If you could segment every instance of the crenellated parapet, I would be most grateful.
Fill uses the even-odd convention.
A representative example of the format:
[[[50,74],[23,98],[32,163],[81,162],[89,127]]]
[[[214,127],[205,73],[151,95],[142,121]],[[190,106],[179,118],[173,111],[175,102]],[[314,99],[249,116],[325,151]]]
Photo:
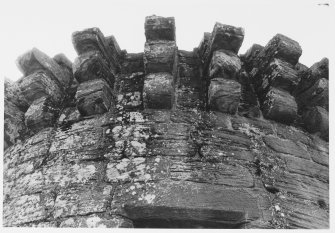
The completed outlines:
[[[309,68],[298,62],[303,51],[297,41],[277,33],[265,46],[255,44],[243,55],[238,54],[244,38],[244,28],[216,23],[211,33],[206,32],[198,47],[188,52],[177,47],[174,17],[146,16],[144,26],[146,39],[143,52],[129,53],[120,47],[114,36],[106,36],[96,27],[72,33],[72,41],[78,56],[72,62],[63,54],[58,54],[52,58],[35,48],[22,55],[17,63],[24,76],[14,83],[5,79],[4,124],[4,226],[45,227],[103,227],[229,228],[329,228],[329,147],[328,143],[329,123],[329,62],[326,57]]]

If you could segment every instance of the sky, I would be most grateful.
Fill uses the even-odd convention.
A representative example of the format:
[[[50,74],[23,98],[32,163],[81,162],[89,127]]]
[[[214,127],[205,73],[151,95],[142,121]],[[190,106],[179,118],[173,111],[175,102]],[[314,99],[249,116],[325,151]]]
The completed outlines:
[[[0,56],[0,76],[15,80],[19,79],[22,75],[16,66],[15,62],[18,56],[35,47],[52,57],[58,53],[64,53],[72,62],[77,55],[72,45],[71,34],[76,31],[91,27],[99,27],[105,36],[114,35],[122,49],[126,49],[129,52],[143,52],[145,40],[144,31],[144,20],[146,16],[153,14],[166,17],[173,16],[176,22],[176,36],[178,49],[191,50],[199,45],[204,32],[212,32],[215,22],[217,22],[245,28],[245,38],[239,53],[243,54],[254,43],[265,45],[276,33],[281,33],[299,42],[303,51],[300,62],[309,66],[325,57],[330,57],[330,44],[331,40],[330,33],[332,17],[332,6],[318,5],[324,3],[330,3],[329,0],[294,0],[289,1],[283,0],[278,1],[264,0],[235,1],[215,0],[167,0],[163,1],[155,0],[119,0],[96,0],[92,1],[60,0],[56,1],[36,0],[9,0],[5,1],[0,0],[1,45]]]

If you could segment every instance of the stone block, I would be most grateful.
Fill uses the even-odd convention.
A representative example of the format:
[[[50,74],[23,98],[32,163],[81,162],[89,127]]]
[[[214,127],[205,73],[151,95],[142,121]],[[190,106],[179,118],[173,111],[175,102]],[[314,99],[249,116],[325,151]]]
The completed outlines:
[[[25,129],[24,118],[24,112],[21,111],[17,106],[10,102],[6,100],[4,100],[4,140],[6,143],[4,147],[4,150],[8,149],[6,148],[12,145],[20,138],[21,134]]]
[[[88,116],[97,114],[101,114],[106,112],[113,106],[115,102],[113,94],[111,90],[106,81],[101,79],[97,79],[81,83],[78,88],[76,95],[77,103],[77,108],[82,116]]]
[[[56,54],[53,58],[59,65],[64,67],[65,68],[66,68],[71,71],[72,71],[72,62],[64,55],[66,54],[61,53],[60,54]]]
[[[122,66],[123,73],[131,73],[144,72],[144,69],[143,52],[141,53],[127,53],[124,59]]]
[[[144,84],[144,73],[142,72],[138,72],[134,73],[119,75],[118,78],[115,88],[118,92],[124,93],[129,92],[142,92]]]
[[[297,118],[297,104],[293,96],[286,92],[275,88],[271,88],[269,92],[267,94],[265,98],[265,100],[262,107],[263,109],[263,113],[264,117],[273,120],[283,123],[290,124]]]
[[[243,116],[250,117],[260,117],[261,113],[260,110],[260,106],[256,93],[252,84],[249,76],[247,72],[241,72],[240,76],[239,74],[239,78],[241,85],[241,95],[240,104],[238,108],[238,113]]]
[[[29,105],[26,100],[24,96],[23,96],[19,86],[17,82],[18,81],[14,82],[6,78],[4,80],[4,99],[12,103],[17,106],[20,110],[25,112],[28,109]]]
[[[18,67],[24,75],[25,76],[32,74],[37,71],[44,70],[51,74],[51,76],[58,85],[65,90],[69,85],[70,85],[71,81],[68,76],[57,62],[36,48],[33,48],[33,49],[27,52],[21,56],[17,59],[17,65]]]
[[[328,80],[329,78],[329,62],[328,58],[322,58],[321,61],[314,63],[310,68],[312,72],[312,75],[318,79],[324,78]]]
[[[328,141],[329,135],[329,120],[328,111],[321,107],[317,106],[318,107],[312,107],[303,112],[302,122],[303,122],[305,128],[311,133],[315,133],[319,132],[319,134],[323,139]]]
[[[148,227],[162,227],[195,228],[199,227],[212,228],[240,228],[247,219],[252,221],[260,218],[260,214],[257,203],[257,199],[244,190],[240,189],[225,188],[223,185],[214,185],[184,181],[172,181],[167,180],[143,185],[142,186],[134,185],[134,192],[126,192],[133,184],[127,186],[119,187],[116,191],[116,197],[112,203],[112,212],[126,216],[134,221],[134,227],[140,226],[144,227],[139,220],[144,219],[150,219],[153,221],[147,221]]]
[[[31,130],[35,132],[39,131],[44,128],[53,126],[54,123],[56,119],[57,109],[55,109],[54,104],[51,99],[50,97],[45,96],[35,100],[31,105],[25,114],[25,123],[27,127]]]
[[[76,58],[73,64],[73,73],[76,80],[80,83],[96,79],[102,79],[106,81],[111,88],[113,88],[114,84],[115,78],[114,74],[110,71],[109,67],[102,55],[99,51],[91,51],[82,54]]]
[[[249,73],[255,66],[255,59],[260,52],[264,49],[264,46],[262,46],[258,44],[253,44],[242,57],[243,57],[244,66]]]
[[[199,57],[203,60],[205,55],[205,53],[208,47],[210,38],[211,38],[211,33],[209,32],[205,32],[203,37],[198,47],[198,53]]]
[[[239,72],[241,68],[241,62],[238,56],[234,53],[230,51],[226,50],[218,50],[213,53],[213,54],[209,68],[209,78],[216,78],[235,79],[236,81]]]
[[[49,96],[55,103],[59,103],[62,101],[64,94],[63,89],[61,89],[57,83],[51,77],[47,72],[43,71],[38,71],[19,80],[17,82],[21,91],[21,92],[25,99],[28,104],[30,105],[36,100],[44,96]]]
[[[231,51],[236,54],[237,54],[242,44],[244,37],[244,29],[240,27],[236,27],[219,23],[217,22],[214,27],[212,34],[211,32],[211,37],[209,41],[208,52],[205,52],[209,55],[206,57],[210,58],[214,51],[222,49]]]
[[[328,110],[329,108],[329,83],[327,79],[323,78],[316,81],[314,85],[297,96],[296,98],[300,108],[311,106],[319,106],[324,108]]]
[[[288,92],[291,93],[295,90],[298,84],[300,79],[299,78],[298,73],[291,64],[279,59],[274,59],[269,65],[264,72],[262,76],[262,82],[261,86],[258,90],[263,92],[269,90],[270,86],[274,88],[280,89]]]
[[[72,69],[72,62],[62,53],[55,55],[53,58],[57,63],[64,71],[70,80],[70,86],[73,82],[73,78],[74,80]]]
[[[210,85],[208,91],[208,103],[211,110],[225,113],[234,114],[236,113],[240,101],[241,91],[241,86],[237,81],[233,80],[228,80],[221,78],[216,78],[211,80]]]
[[[120,47],[116,39],[112,34],[111,36],[109,36],[105,37],[105,39],[108,45],[112,51],[113,56],[114,56],[113,58],[114,60],[118,60],[122,58],[123,54],[123,52]]]
[[[163,109],[170,109],[172,108],[173,98],[173,76],[168,73],[154,73],[146,76],[145,75],[143,92],[144,104],[146,108]]]
[[[145,19],[145,31],[146,41],[166,40],[171,41],[175,41],[175,21],[174,17],[164,17],[158,16],[152,15],[154,16],[147,16]]]
[[[266,61],[268,61],[274,58],[277,58],[285,61],[289,63],[294,66],[297,64],[300,57],[302,53],[302,50],[299,44],[299,43],[288,37],[281,34],[276,34],[268,43],[264,48],[261,53],[259,53],[258,57],[259,61],[265,65],[267,64]],[[259,63],[257,64],[260,65]]]
[[[173,41],[157,41],[153,42],[146,42],[145,44],[144,57],[144,65],[146,74],[152,73],[163,72],[167,72],[172,73],[173,71],[174,66],[176,57],[177,47],[175,42]]]
[[[115,53],[116,52],[112,50],[100,29],[95,27],[91,28],[80,31],[74,32],[72,35],[72,41],[75,49],[79,56],[87,52],[94,51],[99,51],[108,64],[114,74],[118,73],[120,69],[120,64]]]

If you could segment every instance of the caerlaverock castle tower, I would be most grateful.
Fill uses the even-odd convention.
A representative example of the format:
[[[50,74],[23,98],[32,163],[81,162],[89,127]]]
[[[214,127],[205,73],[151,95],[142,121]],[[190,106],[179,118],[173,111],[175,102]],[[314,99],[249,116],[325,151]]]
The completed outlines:
[[[120,48],[114,36],[105,36],[97,27],[74,32],[72,36],[73,44],[78,56],[72,64],[62,53],[52,58],[35,48],[18,58],[17,64],[24,76],[16,82],[5,81],[5,123],[3,225],[31,227],[109,227],[194,228],[329,228],[328,99],[328,59],[324,58],[309,68],[298,62],[303,51],[297,41],[277,33],[265,46],[255,44],[243,55],[238,54],[244,38],[243,28],[216,23],[211,33],[206,32],[198,47],[191,51],[180,50],[175,42],[175,19],[149,15],[145,20],[145,32],[146,40],[143,53],[130,53]]]

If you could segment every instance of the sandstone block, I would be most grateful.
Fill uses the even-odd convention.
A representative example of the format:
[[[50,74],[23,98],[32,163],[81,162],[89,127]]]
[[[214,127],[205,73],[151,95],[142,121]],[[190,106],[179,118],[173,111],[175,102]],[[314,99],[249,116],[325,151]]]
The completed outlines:
[[[78,88],[76,95],[77,103],[77,108],[81,115],[86,116],[105,113],[114,105],[114,97],[111,90],[106,81],[101,79],[97,79],[81,83]]]
[[[208,103],[210,107],[211,110],[225,113],[234,114],[236,113],[240,101],[241,91],[241,86],[237,81],[233,80],[228,80],[221,78],[216,78],[211,80],[208,92]]]
[[[122,52],[120,47],[116,39],[112,34],[111,36],[105,37],[105,39],[108,45],[112,51],[112,53],[114,57],[114,58],[112,59],[117,60],[122,58]]]
[[[25,76],[32,74],[37,71],[44,70],[51,74],[54,79],[54,81],[58,83],[61,89],[62,87],[64,90],[70,85],[71,81],[68,76],[57,62],[49,57],[45,54],[39,50],[35,48],[33,48],[33,49],[27,52],[18,58],[17,63],[18,67]]]
[[[156,74],[152,74],[145,76],[143,92],[144,104],[147,108],[162,109],[169,109],[172,107],[173,95],[173,76],[168,73],[154,73]]]
[[[312,75],[315,77],[317,77],[317,79],[324,78],[328,80],[329,78],[329,62],[328,58],[323,58],[321,61],[317,62],[310,67],[311,71],[312,71]]]
[[[204,59],[205,53],[208,47],[210,38],[211,38],[211,33],[207,32],[205,32],[203,37],[198,47],[198,52],[199,56],[203,61]]]
[[[241,84],[241,93],[240,104],[238,108],[238,113],[243,116],[250,117],[258,117],[261,115],[259,102],[256,93],[252,84],[249,76],[247,72],[241,72],[239,79]]]
[[[79,55],[81,55],[87,52],[94,51],[99,51],[110,67],[114,73],[114,74],[118,73],[120,69],[120,65],[118,59],[117,61],[117,56],[115,53],[108,44],[103,34],[100,30],[99,28],[90,28],[82,31],[78,31],[73,33],[72,36],[72,40],[74,47],[78,54]]]
[[[264,48],[262,52],[257,56],[260,58],[261,63],[265,62],[266,64],[266,61],[273,58],[277,58],[285,61],[289,63],[294,66],[297,64],[300,57],[302,53],[302,50],[298,42],[295,41],[288,37],[281,34],[276,34],[268,43]]]
[[[97,79],[102,79],[106,81],[111,88],[113,88],[115,79],[115,77],[111,71],[110,70],[107,63],[106,62],[103,58],[101,53],[98,51],[93,51],[82,54],[76,58],[73,64],[73,72],[74,76],[79,83],[81,83],[92,80]]]
[[[53,58],[59,65],[64,67],[65,68],[66,68],[71,71],[72,71],[72,62],[62,53],[55,55]]]
[[[304,69],[298,73],[299,77],[300,77],[300,81],[295,91],[295,95],[298,96],[305,91],[310,88],[319,80],[323,78],[328,80],[329,74],[329,62],[327,58],[325,58],[318,62],[313,64],[310,69]]]
[[[142,72],[138,72],[129,74],[121,75],[120,75],[115,86],[116,90],[119,92],[125,93],[126,92],[134,92],[139,91],[137,92],[142,92],[144,83],[144,73]]]
[[[18,109],[18,107],[12,103],[6,100],[4,102],[4,140],[8,146],[4,146],[4,150],[5,149],[11,145],[15,144],[15,143],[19,137],[20,138],[21,134],[24,130],[25,129],[24,120],[24,112]]]
[[[123,73],[129,73],[144,72],[144,68],[143,53],[129,53],[127,54],[126,55],[124,61],[122,65],[123,67],[122,66]]]
[[[12,103],[17,106],[20,110],[25,112],[28,109],[29,105],[26,100],[24,96],[23,96],[17,81],[15,82],[12,81],[6,78],[5,77],[4,84],[4,99]]]
[[[238,72],[240,71],[241,67],[241,62],[238,56],[232,52],[227,50],[218,50],[213,53],[213,54],[211,62],[209,68],[209,78],[214,78],[237,79]]]
[[[297,115],[297,105],[295,100],[294,97],[287,92],[275,88],[271,88],[269,92],[267,94],[265,98],[266,99],[263,104],[263,114],[266,118],[277,121],[283,123],[290,124],[296,119]]]
[[[327,79],[323,78],[321,79],[320,79],[311,87],[296,97],[297,100],[299,104],[299,107],[310,106],[319,106],[324,108],[328,110],[329,106],[329,84]]]
[[[264,46],[262,46],[258,44],[253,44],[251,48],[249,48],[245,54],[243,56],[244,65],[245,65],[247,71],[250,72],[255,66],[255,59],[260,52],[264,49]]]
[[[214,51],[222,49],[231,51],[236,54],[237,54],[242,44],[244,37],[244,29],[240,27],[236,27],[219,23],[217,22],[215,25],[210,39],[208,49],[209,47],[209,58]]]
[[[291,93],[294,91],[298,84],[300,79],[297,72],[292,65],[282,60],[278,59],[274,59],[269,65],[264,72],[262,76],[262,82],[261,87],[257,90],[261,89],[262,92],[269,90],[270,86],[274,88],[280,89],[288,92]]]
[[[144,59],[144,65],[146,74],[152,73],[163,72],[168,72],[172,74],[175,61],[177,49],[176,43],[172,41],[168,42],[164,41],[157,41],[153,42],[146,42],[145,44]]]
[[[56,119],[57,109],[54,108],[54,104],[51,99],[50,97],[44,96],[40,98],[35,100],[31,105],[25,114],[25,123],[27,127],[31,130],[35,132],[39,131],[44,128],[53,126],[54,123]]]
[[[309,132],[314,133],[319,132],[320,136],[324,139],[328,141],[329,135],[329,120],[328,111],[321,107],[317,106],[317,107],[308,108],[303,114],[302,120],[304,124],[304,126]]]
[[[36,100],[44,96],[49,96],[55,103],[59,103],[62,99],[64,95],[63,91],[50,75],[44,71],[38,71],[21,79],[17,82],[20,88],[22,94],[29,105],[30,105]]]
[[[145,31],[146,41],[164,40],[175,41],[175,21],[174,17],[166,17],[168,18],[152,15],[154,16],[147,16],[145,19]]]

